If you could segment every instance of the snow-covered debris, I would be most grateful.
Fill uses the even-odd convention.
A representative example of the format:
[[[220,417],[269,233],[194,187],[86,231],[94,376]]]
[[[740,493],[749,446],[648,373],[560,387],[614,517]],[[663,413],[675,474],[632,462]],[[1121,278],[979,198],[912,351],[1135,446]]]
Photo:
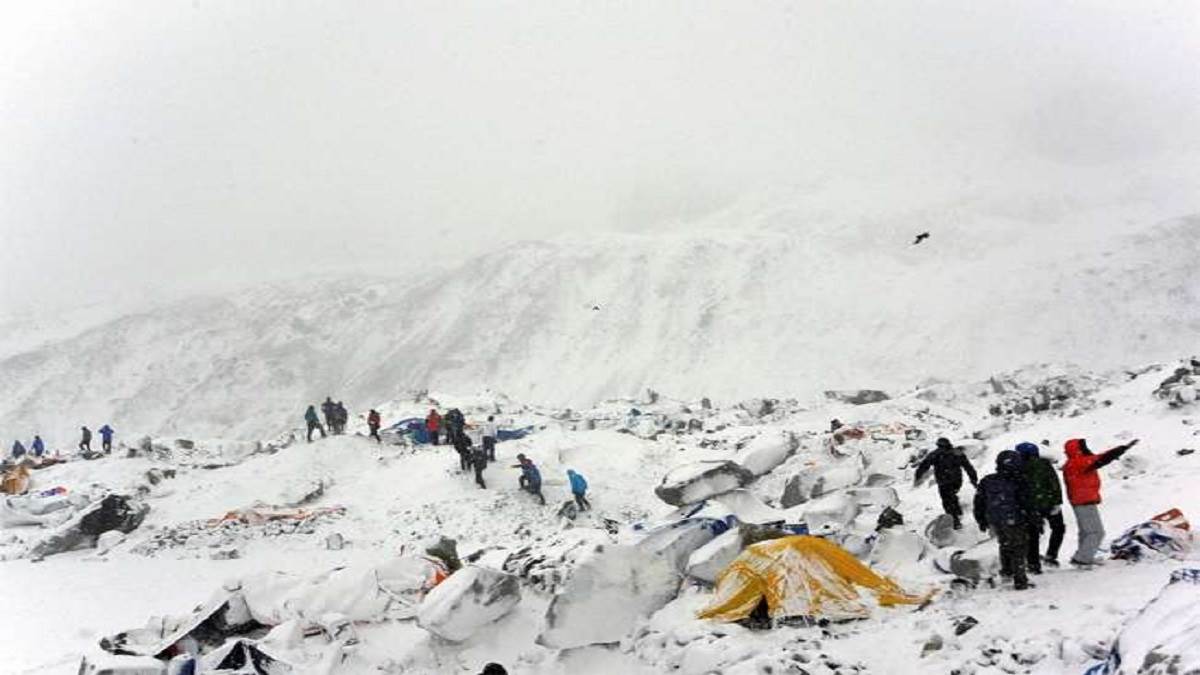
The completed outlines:
[[[1105,661],[1087,671],[1087,675],[1180,675],[1200,672],[1200,640],[1196,639],[1200,631],[1200,569],[1189,568],[1172,571],[1168,584],[1122,629]]]
[[[694,517],[663,525],[644,532],[644,536],[635,544],[639,550],[667,559],[678,572],[683,573],[693,552],[711,541],[716,537],[729,529],[729,525],[723,520],[701,517]]]
[[[688,559],[685,571],[688,577],[709,584],[713,584],[720,573],[742,551],[742,535],[741,528],[732,528],[714,538],[699,548],[692,552]]]
[[[1192,551],[1193,537],[1188,521],[1178,509],[1172,509],[1128,529],[1111,542],[1110,549],[1114,558],[1135,561],[1140,560],[1149,552],[1180,559],[1186,559]]]
[[[945,573],[951,574],[971,582],[978,582],[995,576],[999,572],[1000,566],[997,546],[992,542],[987,541],[965,550],[961,549],[943,548],[937,552],[934,559],[936,568]]]
[[[808,527],[809,532],[816,534],[829,534],[841,532],[851,524],[861,511],[859,504],[849,495],[844,492],[838,492],[815,499],[793,510],[803,514],[803,521]]]
[[[453,574],[427,594],[417,610],[417,622],[423,628],[443,639],[455,642],[466,640],[482,628],[497,621],[506,615],[520,602],[521,594],[517,577],[503,572],[473,565],[467,565]]]
[[[714,460],[688,463],[671,469],[664,477],[661,483],[655,490],[655,494],[666,503],[675,506],[683,506],[699,502],[709,498],[744,486],[752,482],[754,477],[752,473],[735,462],[726,460]]]
[[[758,435],[745,446],[738,455],[735,461],[755,476],[760,476],[769,472],[781,464],[799,448],[799,438],[792,432],[771,430]]]
[[[824,395],[829,399],[853,405],[863,405],[882,402],[890,399],[887,393],[879,390],[873,390],[866,389],[862,390],[841,390],[843,391],[829,390],[825,391]]]
[[[1154,392],[1156,397],[1167,402],[1170,407],[1184,407],[1195,403],[1200,396],[1198,389],[1200,382],[1200,359],[1190,358],[1177,365],[1172,374],[1161,382]]]
[[[864,477],[863,464],[861,455],[856,454],[841,461],[803,470],[789,478],[780,499],[781,506],[787,508],[808,502],[808,501],[861,483]]]
[[[545,614],[545,627],[538,639],[539,644],[558,649],[619,642],[633,629],[638,620],[648,616],[674,598],[680,585],[680,576],[670,561],[630,546],[606,546],[578,565],[551,602]]]
[[[29,557],[36,561],[51,555],[84,548],[94,548],[100,535],[114,530],[127,534],[138,528],[151,508],[143,502],[119,495],[109,495],[58,527],[29,550]]]

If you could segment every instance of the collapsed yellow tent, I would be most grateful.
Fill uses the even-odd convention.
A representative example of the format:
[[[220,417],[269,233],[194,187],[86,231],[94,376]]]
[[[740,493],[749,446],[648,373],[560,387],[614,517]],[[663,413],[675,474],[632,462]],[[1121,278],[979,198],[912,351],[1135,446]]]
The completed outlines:
[[[908,594],[893,581],[874,572],[837,544],[818,537],[799,535],[765,541],[747,547],[718,577],[713,601],[697,615],[701,618],[731,622],[747,618],[764,598],[771,618],[800,617],[846,619],[867,617],[871,611],[863,599],[864,591],[872,591],[879,605],[919,604],[928,598]]]

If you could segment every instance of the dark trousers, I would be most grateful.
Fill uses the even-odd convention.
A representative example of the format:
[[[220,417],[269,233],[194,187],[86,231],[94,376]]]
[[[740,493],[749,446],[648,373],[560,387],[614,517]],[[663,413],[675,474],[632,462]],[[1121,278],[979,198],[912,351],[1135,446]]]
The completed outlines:
[[[90,452],[90,441],[80,441],[79,448],[81,452]]]
[[[580,510],[590,510],[591,506],[584,493],[575,493],[574,498],[577,505]]]
[[[956,520],[960,519],[962,515],[962,511],[958,495],[961,485],[946,485],[938,484],[938,491],[943,506],[944,512],[950,515]]]
[[[486,489],[486,485],[483,478],[483,472],[487,464],[486,460],[474,463],[475,481],[480,488]]]
[[[111,439],[103,439],[102,442],[102,448],[105,453],[111,453],[112,443]]]
[[[432,445],[439,445],[439,431],[435,429],[429,431],[429,435]]]
[[[369,436],[377,441],[380,445],[382,441],[379,433],[379,426],[373,424],[369,426]]]
[[[1042,532],[1042,520],[1049,524],[1050,532],[1049,543],[1045,557],[1056,560],[1065,534],[1065,524],[1061,512],[1053,514],[1048,511],[1039,512],[1036,526],[1030,526],[1027,559],[1030,569],[1040,569],[1041,564],[1040,549],[1040,540]]]
[[[465,472],[470,468],[470,460],[468,451],[464,448],[455,448],[460,457],[460,469]]]
[[[489,461],[495,461],[495,448],[496,440],[494,437],[486,436],[482,440],[483,448]]]
[[[523,474],[519,479],[519,484],[521,489],[530,493],[537,497],[542,505],[546,503],[545,498],[541,491],[541,482],[535,483],[529,482]]]
[[[324,429],[318,421],[309,421],[307,424],[307,441],[312,442],[312,435],[314,430],[320,431],[322,438],[326,438],[326,434]]]
[[[1001,567],[1001,575],[1012,576],[1016,584],[1021,585],[1027,584],[1026,565],[1028,530],[1024,524],[995,526],[993,530],[998,541]]]

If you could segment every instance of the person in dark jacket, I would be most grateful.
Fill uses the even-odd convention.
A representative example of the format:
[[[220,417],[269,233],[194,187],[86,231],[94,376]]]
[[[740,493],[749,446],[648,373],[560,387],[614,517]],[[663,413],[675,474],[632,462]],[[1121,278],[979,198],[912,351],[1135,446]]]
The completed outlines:
[[[489,462],[487,452],[482,445],[474,446],[468,451],[469,461],[474,471],[476,484],[482,489],[486,489],[486,484],[483,477],[483,472],[486,468]]]
[[[329,429],[330,433],[335,433],[335,428],[336,414],[335,410],[336,404],[332,401],[331,397],[327,397],[326,401],[321,404],[321,409],[325,424],[325,427]]]
[[[470,437],[465,433],[460,432],[452,436],[453,446],[460,457],[460,467],[463,472],[467,471],[471,464],[470,455],[472,444]]]
[[[958,495],[962,485],[962,474],[965,472],[973,486],[978,486],[978,478],[975,470],[961,448],[953,446],[947,438],[938,438],[936,449],[929,453],[919,464],[916,472],[915,483],[919,484],[931,467],[932,468],[944,511],[952,517],[954,529],[961,529],[962,510]]]
[[[336,419],[336,434],[341,435],[345,433],[345,428],[348,423],[349,413],[342,401],[337,401],[335,405],[334,411]]]
[[[31,444],[31,454],[35,457],[41,458],[45,453],[45,448],[44,443],[40,436],[41,435],[35,435]]]
[[[532,461],[523,454],[518,454],[517,458],[520,463],[513,468],[521,468],[522,474],[519,479],[519,485],[522,490],[529,492],[538,498],[541,504],[545,504],[545,498],[541,490],[542,481],[540,471]]]
[[[508,671],[500,664],[493,662],[485,665],[483,669],[479,675],[508,675]]]
[[[304,415],[307,428],[307,441],[311,443],[312,439],[312,435],[314,430],[320,431],[322,439],[326,437],[325,431],[321,424],[314,405],[309,405]]]
[[[367,419],[369,430],[369,436],[377,441],[380,445],[382,442],[379,432],[381,425],[381,416],[379,412],[373,409],[371,409],[368,414]]]
[[[104,424],[97,432],[100,433],[102,440],[102,449],[106,454],[111,453],[113,436],[115,432],[108,424]]]
[[[1024,460],[1024,473],[1031,492],[1037,526],[1031,528],[1027,559],[1030,570],[1035,573],[1040,573],[1042,562],[1053,567],[1058,567],[1058,555],[1065,533],[1065,525],[1062,514],[1063,495],[1056,469],[1049,460],[1040,456],[1038,444],[1024,441],[1016,446],[1016,451],[1021,454]],[[1045,557],[1040,556],[1040,538],[1043,521],[1049,525],[1050,537]]]
[[[1027,535],[1030,524],[1034,520],[1033,504],[1024,473],[1024,463],[1020,454],[1009,450],[1000,453],[996,459],[996,472],[987,476],[978,484],[974,501],[974,517],[981,531],[991,530],[998,541],[1002,576],[1012,576],[1015,590],[1025,590],[1031,586],[1026,575]]]
[[[436,409],[431,409],[425,420],[426,430],[429,435],[432,445],[439,445],[439,435],[443,420],[442,416],[438,413]]]
[[[571,490],[574,498],[579,510],[590,510],[590,503],[586,497],[588,486],[586,479],[574,470],[568,469],[567,474]]]
[[[1138,443],[1136,439],[1126,444],[1118,446],[1098,455],[1092,453],[1084,439],[1070,439],[1065,444],[1066,462],[1063,467],[1063,475],[1068,497],[1076,518],[1078,533],[1078,547],[1070,562],[1078,566],[1089,567],[1096,564],[1095,555],[1103,541],[1105,533],[1099,510],[1101,481],[1099,469],[1115,461]]]
[[[13,459],[17,459],[24,456],[26,453],[26,449],[20,441],[17,440],[13,443],[11,451],[11,455]]]
[[[447,440],[457,447],[458,441],[458,437],[464,434],[465,422],[465,418],[462,412],[458,408],[453,408],[447,412],[443,419]]]
[[[92,437],[92,432],[84,425],[81,429],[82,438],[79,446],[80,452],[90,452],[90,444]]]

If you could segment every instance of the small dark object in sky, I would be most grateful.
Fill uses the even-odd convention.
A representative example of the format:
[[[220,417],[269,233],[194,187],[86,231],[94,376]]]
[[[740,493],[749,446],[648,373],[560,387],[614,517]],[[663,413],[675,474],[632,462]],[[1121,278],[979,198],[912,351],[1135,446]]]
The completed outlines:
[[[917,245],[921,243],[930,237],[930,233],[924,232],[917,235],[912,245]]]
[[[597,305],[594,305],[592,308],[593,311],[599,311],[600,309],[601,308]]]

